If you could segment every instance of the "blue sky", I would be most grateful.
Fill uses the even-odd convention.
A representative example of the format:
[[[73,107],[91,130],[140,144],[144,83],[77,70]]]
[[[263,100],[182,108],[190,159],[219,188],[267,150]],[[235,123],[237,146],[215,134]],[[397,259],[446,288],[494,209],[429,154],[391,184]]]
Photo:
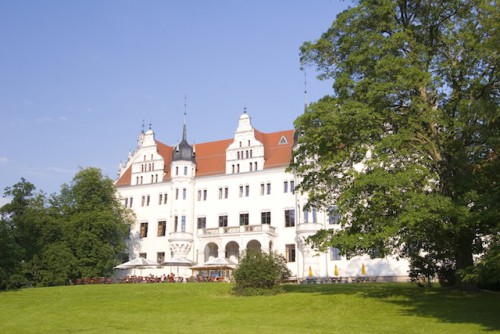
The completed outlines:
[[[304,96],[304,74],[300,71],[299,48],[304,41],[317,40],[349,2],[329,0],[275,0],[166,1],[96,0],[75,1],[55,0],[40,1],[14,0],[0,0],[0,190],[17,183],[22,176],[46,193],[58,192],[62,183],[68,183],[80,168],[90,166],[101,168],[105,174],[115,179],[120,161],[125,162],[129,151],[134,149],[143,119],[147,127],[151,123],[157,139],[172,146],[181,138],[185,95],[187,95],[188,142],[197,143],[233,137],[239,116],[246,107],[254,126],[262,132],[271,132],[293,128],[293,120],[303,112]],[[313,67],[307,70],[307,101],[313,101],[331,92],[331,82],[317,81]]]

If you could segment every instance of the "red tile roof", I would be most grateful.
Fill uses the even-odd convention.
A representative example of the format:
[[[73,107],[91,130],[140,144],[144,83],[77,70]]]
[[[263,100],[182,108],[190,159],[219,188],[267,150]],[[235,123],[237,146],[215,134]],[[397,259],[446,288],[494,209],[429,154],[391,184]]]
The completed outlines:
[[[288,165],[292,158],[293,130],[288,130],[270,133],[265,133],[255,130],[255,138],[264,144],[265,160],[264,169],[280,167]],[[196,176],[203,176],[225,174],[226,160],[226,150],[230,144],[235,140],[233,139],[194,144],[196,155],[197,169]],[[170,168],[174,147],[168,146],[156,140],[158,152],[163,158],[165,163],[165,167],[164,182],[171,179]],[[125,172],[116,182],[115,186],[128,186],[131,182],[131,165]]]

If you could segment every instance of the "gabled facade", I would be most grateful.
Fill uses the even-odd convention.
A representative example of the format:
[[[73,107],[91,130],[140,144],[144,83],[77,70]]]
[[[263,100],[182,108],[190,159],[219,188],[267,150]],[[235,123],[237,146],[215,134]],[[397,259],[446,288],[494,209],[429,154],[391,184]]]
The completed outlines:
[[[129,155],[126,165],[120,167],[119,176],[115,183],[123,204],[135,212],[137,220],[131,230],[130,243],[130,258],[144,257],[161,262],[179,256],[200,264],[216,258],[226,258],[237,263],[241,252],[249,248],[259,248],[265,251],[274,250],[287,258],[289,268],[297,279],[304,279],[311,275],[324,278],[332,277],[336,266],[340,276],[360,276],[363,263],[367,271],[367,275],[383,277],[387,280],[407,279],[408,262],[391,259],[370,259],[366,257],[345,258],[339,256],[337,249],[333,248],[325,253],[318,253],[305,244],[305,239],[320,229],[339,228],[334,207],[328,212],[313,211],[307,212],[301,211],[307,200],[305,196],[293,192],[298,180],[285,170],[291,160],[294,141],[294,130],[263,133],[253,127],[250,116],[245,112],[239,118],[234,138],[192,145],[188,144],[185,121],[182,140],[177,146],[168,146],[156,140],[154,132],[150,129],[139,136],[136,150]],[[159,275],[172,271],[170,267],[160,267],[143,272]],[[181,266],[179,275],[191,277],[191,269]]]

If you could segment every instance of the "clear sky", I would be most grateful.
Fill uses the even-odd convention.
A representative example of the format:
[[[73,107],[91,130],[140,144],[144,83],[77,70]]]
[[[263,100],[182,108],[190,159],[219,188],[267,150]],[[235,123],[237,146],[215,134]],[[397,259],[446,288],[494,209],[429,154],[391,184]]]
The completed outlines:
[[[55,0],[0,0],[0,190],[17,183],[22,176],[46,193],[58,192],[62,183],[68,183],[80,168],[90,166],[101,168],[105,175],[115,179],[120,161],[125,163],[129,151],[134,148],[144,120],[147,129],[151,123],[157,139],[171,146],[181,139],[185,94],[187,98],[188,142],[195,143],[232,138],[240,115],[246,107],[255,128],[265,132],[292,129],[294,119],[302,113],[304,102],[304,73],[300,71],[299,48],[303,42],[317,40],[339,13],[351,3],[337,0],[253,0],[183,1],[93,0],[77,1]],[[314,69],[310,67],[307,71],[307,101],[313,101],[331,92],[331,82],[317,81]]]

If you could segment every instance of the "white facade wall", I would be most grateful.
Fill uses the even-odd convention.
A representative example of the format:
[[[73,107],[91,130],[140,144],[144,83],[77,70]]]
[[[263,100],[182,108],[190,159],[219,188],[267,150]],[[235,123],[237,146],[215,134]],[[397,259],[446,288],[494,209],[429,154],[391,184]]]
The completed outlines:
[[[132,228],[129,242],[131,259],[145,254],[148,259],[157,260],[158,253],[164,253],[165,260],[175,256],[182,256],[199,264],[215,257],[226,257],[236,262],[240,253],[250,246],[259,245],[263,251],[272,250],[286,256],[287,244],[295,247],[295,261],[288,262],[288,267],[299,280],[309,277],[311,270],[313,276],[325,278],[334,276],[334,267],[338,268],[339,276],[361,276],[361,265],[365,265],[368,276],[377,276],[389,280],[403,280],[408,276],[408,264],[407,260],[383,259],[371,259],[367,256],[348,259],[344,257],[332,258],[331,251],[319,254],[305,243],[305,239],[320,229],[339,228],[339,224],[330,224],[328,214],[323,212],[317,212],[314,219],[311,211],[305,220],[303,209],[307,197],[292,193],[291,186],[297,182],[292,175],[285,171],[286,166],[264,169],[264,145],[256,139],[248,116],[245,112],[240,119],[234,142],[227,148],[226,174],[196,177],[196,165],[189,161],[173,161],[170,167],[171,179],[164,181],[164,174],[157,180],[149,175],[165,169],[163,158],[159,155],[154,139],[154,134],[151,130],[140,136],[137,149],[129,158],[129,162],[121,171],[122,176],[128,167],[132,168],[131,184],[116,186],[122,202],[136,213],[136,222]],[[160,275],[172,272],[187,278],[193,274],[189,267],[160,267],[140,270],[141,275],[153,274]],[[242,160],[239,174],[231,166],[238,163],[236,151],[253,149],[253,157]],[[294,226],[285,227],[285,210],[295,210]],[[271,219],[270,225],[261,223],[261,212],[270,212]],[[158,236],[158,223],[166,221],[165,235]],[[250,161],[258,161],[259,170],[243,168]],[[248,226],[240,226],[240,214],[248,214]],[[141,170],[141,164],[148,165],[154,161],[153,172]],[[219,227],[219,216],[227,216],[227,226]],[[198,217],[207,219],[205,228],[198,228]],[[147,236],[141,237],[141,223],[147,223]],[[185,228],[181,229],[181,217],[185,217]],[[143,175],[143,182],[135,182]],[[177,215],[177,231],[174,221]],[[184,166],[188,172],[184,176]]]

